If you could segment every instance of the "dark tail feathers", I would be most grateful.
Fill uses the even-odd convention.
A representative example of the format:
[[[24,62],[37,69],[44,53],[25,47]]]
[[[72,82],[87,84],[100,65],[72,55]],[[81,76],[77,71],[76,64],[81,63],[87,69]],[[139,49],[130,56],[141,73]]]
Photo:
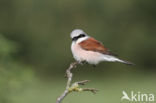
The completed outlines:
[[[129,65],[136,65],[133,63],[125,60],[121,60],[122,63]]]

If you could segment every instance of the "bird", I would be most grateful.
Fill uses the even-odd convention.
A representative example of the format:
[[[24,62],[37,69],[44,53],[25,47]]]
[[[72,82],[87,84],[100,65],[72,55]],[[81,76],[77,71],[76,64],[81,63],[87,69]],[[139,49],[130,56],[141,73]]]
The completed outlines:
[[[90,64],[96,65],[99,64],[99,63],[104,61],[105,62],[118,62],[130,65],[134,65],[133,63],[125,60],[123,60],[117,57],[116,54],[113,53],[107,48],[99,41],[88,35],[81,29],[74,29],[70,34],[71,40],[72,38],[71,50],[74,58],[77,62],[81,63],[86,62]]]

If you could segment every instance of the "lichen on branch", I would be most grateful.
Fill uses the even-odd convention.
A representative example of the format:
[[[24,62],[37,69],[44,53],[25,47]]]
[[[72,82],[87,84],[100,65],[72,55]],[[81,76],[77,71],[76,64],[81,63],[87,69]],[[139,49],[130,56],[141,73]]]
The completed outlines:
[[[71,84],[73,76],[73,73],[70,71],[78,66],[76,65],[82,64],[78,62],[74,62],[72,63],[71,63],[69,67],[66,71],[66,75],[65,75],[67,78],[67,82],[65,91],[61,94],[62,95],[57,98],[56,103],[61,103],[62,100],[70,93],[74,91],[76,92],[89,91],[90,91],[95,94],[98,90],[94,88],[82,88],[78,87],[81,85],[85,85],[88,81],[89,83],[89,80],[85,80],[77,82]]]

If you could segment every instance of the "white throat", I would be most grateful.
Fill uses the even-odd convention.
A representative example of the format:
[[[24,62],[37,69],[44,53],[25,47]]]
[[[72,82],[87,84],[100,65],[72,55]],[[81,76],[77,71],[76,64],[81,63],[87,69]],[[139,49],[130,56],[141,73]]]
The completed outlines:
[[[77,44],[89,38],[89,36],[84,36],[86,37],[79,38],[76,42]]]

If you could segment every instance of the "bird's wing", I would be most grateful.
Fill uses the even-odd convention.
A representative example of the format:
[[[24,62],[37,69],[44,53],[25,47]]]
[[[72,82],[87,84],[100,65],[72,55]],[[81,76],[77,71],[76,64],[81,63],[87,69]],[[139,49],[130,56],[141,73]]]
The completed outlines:
[[[104,47],[104,45],[95,39],[93,38],[89,38],[79,43],[80,47],[85,50],[98,52],[109,55],[116,55],[112,53],[111,53],[109,49]]]

